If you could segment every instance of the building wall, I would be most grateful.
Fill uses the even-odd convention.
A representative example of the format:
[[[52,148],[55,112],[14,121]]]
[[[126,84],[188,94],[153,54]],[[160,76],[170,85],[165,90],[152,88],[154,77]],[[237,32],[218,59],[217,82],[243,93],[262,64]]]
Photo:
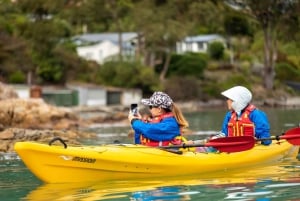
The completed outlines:
[[[137,89],[135,90],[127,90],[123,91],[122,98],[122,105],[128,106],[133,103],[137,103],[139,104],[142,98],[142,91]]]
[[[139,103],[142,98],[142,91],[139,89],[131,89],[113,88],[109,88],[98,86],[87,86],[69,85],[63,89],[50,88],[46,87],[41,88],[42,92],[41,97],[47,102],[54,105],[61,106],[72,106],[76,105],[83,106],[105,106],[109,105],[118,104],[128,106],[133,103]],[[31,88],[27,85],[21,86],[14,85],[13,88],[18,93],[19,98],[30,98],[30,92]]]
[[[88,90],[87,95],[86,105],[91,106],[96,105],[103,106],[107,105],[107,94],[105,90],[101,89],[86,89]]]
[[[49,104],[55,105],[58,106],[77,106],[78,104],[78,91],[76,90],[65,88],[59,88],[47,87],[43,87],[41,97],[46,102]]]
[[[8,85],[11,86],[16,93],[17,93],[19,98],[27,99],[30,98],[30,86],[26,85],[18,84],[12,84]]]
[[[72,89],[77,91],[78,97],[78,105],[81,106],[103,106],[107,105],[106,99],[107,101],[106,93],[106,89],[102,87],[98,86],[88,86],[72,85],[68,85],[68,88]]]
[[[77,47],[77,53],[79,56],[88,60],[93,60],[100,64],[103,64],[105,59],[111,56],[115,55],[119,53],[119,46],[112,43],[109,41],[104,41],[95,45]]]

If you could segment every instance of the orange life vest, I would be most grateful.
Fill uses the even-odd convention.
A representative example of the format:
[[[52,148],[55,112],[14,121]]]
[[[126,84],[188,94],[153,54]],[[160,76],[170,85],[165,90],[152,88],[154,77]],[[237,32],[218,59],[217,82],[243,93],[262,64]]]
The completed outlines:
[[[239,118],[236,113],[237,112],[232,112],[231,117],[228,123],[228,136],[255,136],[255,127],[254,123],[250,120],[249,116],[252,111],[256,108],[254,105],[248,105],[243,112]]]
[[[183,140],[182,139],[181,134],[180,132],[180,136],[178,136],[171,140],[161,141],[157,141],[147,138],[143,135],[141,133],[140,137],[140,140],[141,144],[149,146],[167,146],[171,144],[181,144]],[[155,117],[149,121],[148,122],[152,123],[156,123],[160,122],[165,118],[174,117],[173,113],[169,112],[171,113],[166,113],[162,115]]]

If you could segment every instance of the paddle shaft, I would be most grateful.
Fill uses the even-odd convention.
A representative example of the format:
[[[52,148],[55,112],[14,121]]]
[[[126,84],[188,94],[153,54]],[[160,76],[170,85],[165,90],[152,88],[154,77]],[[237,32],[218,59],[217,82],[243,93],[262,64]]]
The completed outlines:
[[[291,144],[296,145],[300,145],[300,127],[297,127],[290,129],[286,131],[286,132],[281,135],[277,136],[275,136],[268,138],[256,139],[256,141],[273,140],[277,140],[277,141],[281,140],[285,140],[289,142]]]
[[[256,139],[256,141],[274,140],[278,140],[277,141],[281,140],[285,140],[289,142],[291,144],[296,145],[300,145],[300,131],[297,135],[297,132],[296,134],[284,135],[280,136],[276,136],[269,138]]]
[[[255,144],[256,141],[275,140],[279,141],[280,140],[285,140],[294,145],[300,145],[300,127],[296,127],[288,130],[283,135],[270,137],[270,138],[255,139],[254,137],[250,136],[245,136],[227,137],[219,138],[210,140],[210,141],[204,144],[187,144],[164,146],[159,147],[163,149],[181,148],[204,147],[213,147],[222,152],[238,152],[248,150],[253,148]]]
[[[200,147],[213,147],[219,151],[222,152],[229,152],[227,153],[234,152],[238,152],[247,150],[253,148],[255,144],[255,139],[251,136],[237,136],[235,137],[224,137],[210,140],[210,141],[204,144],[185,144],[177,145],[163,146],[157,147],[160,148],[165,149],[180,148],[187,149],[185,148]]]

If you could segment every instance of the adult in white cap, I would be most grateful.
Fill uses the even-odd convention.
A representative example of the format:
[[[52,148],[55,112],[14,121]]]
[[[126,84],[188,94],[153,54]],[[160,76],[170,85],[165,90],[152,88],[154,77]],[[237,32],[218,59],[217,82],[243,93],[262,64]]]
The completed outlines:
[[[226,136],[240,136],[247,135],[254,136],[259,139],[266,138],[270,138],[270,125],[266,114],[262,111],[255,107],[251,102],[252,98],[252,94],[246,87],[240,86],[236,86],[222,92],[221,94],[227,98],[227,106],[229,110],[225,115],[222,127],[222,133]],[[267,145],[271,143],[271,140],[265,140],[260,143]]]
[[[171,144],[178,144],[182,143],[181,135],[182,129],[188,127],[188,123],[185,119],[182,113],[179,109],[174,103],[172,99],[166,93],[162,92],[154,92],[152,96],[148,99],[142,99],[141,103],[149,107],[151,114],[152,118],[147,121],[143,120],[139,113],[136,115],[131,112],[129,112],[128,118],[135,133],[135,144],[142,144],[150,146],[163,146]]]

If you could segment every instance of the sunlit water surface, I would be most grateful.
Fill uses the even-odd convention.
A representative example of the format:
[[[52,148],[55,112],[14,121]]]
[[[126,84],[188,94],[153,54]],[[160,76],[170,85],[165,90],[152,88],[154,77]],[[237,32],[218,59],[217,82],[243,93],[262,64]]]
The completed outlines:
[[[259,200],[263,201],[268,200],[300,200],[300,166],[299,155],[296,159],[284,161],[280,164],[275,166],[266,166],[222,174],[217,174],[211,177],[204,178],[197,175],[181,178],[177,177],[156,179],[150,180],[98,182],[92,183],[60,184],[44,184],[39,180],[26,168],[21,160],[13,153],[0,155],[0,200],[6,201],[25,200],[77,200],[109,200],[113,201],[122,200],[135,200],[139,201],[162,200],[207,200],[211,201],[220,200]],[[198,139],[218,132],[222,122],[225,111],[212,110],[199,113],[185,114],[190,123],[190,128],[195,135],[185,136],[190,139]],[[272,128],[272,135],[278,135],[288,129],[299,125],[300,119],[300,110],[266,109]],[[100,144],[111,143],[115,141],[123,143],[129,143],[133,141],[128,136],[129,126],[106,126],[94,125],[90,130],[96,132],[98,136],[97,140],[81,140],[86,144]]]

